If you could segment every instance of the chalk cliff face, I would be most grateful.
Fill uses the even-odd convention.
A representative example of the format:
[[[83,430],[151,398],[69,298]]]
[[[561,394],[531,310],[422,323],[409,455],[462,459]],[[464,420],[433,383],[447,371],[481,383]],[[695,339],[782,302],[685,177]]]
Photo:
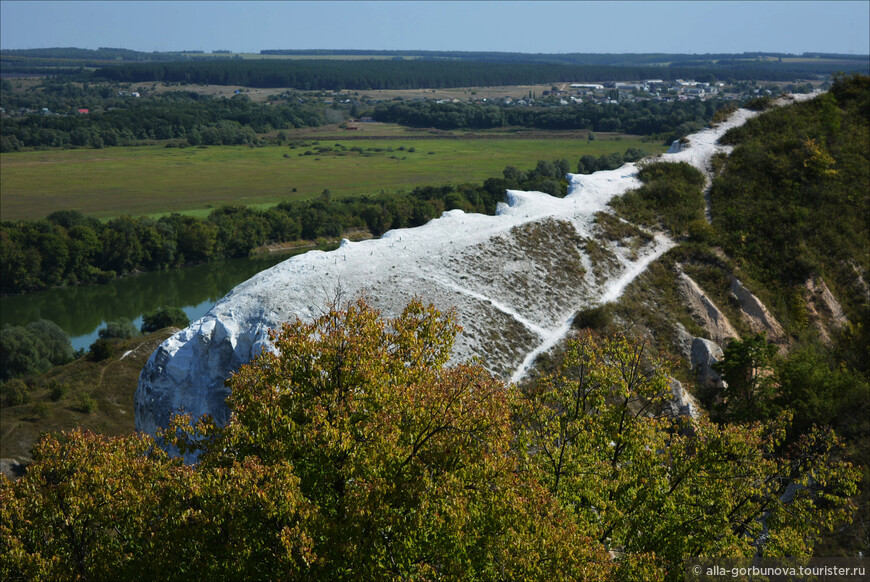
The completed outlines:
[[[509,380],[519,380],[537,355],[551,348],[565,336],[576,311],[617,299],[628,284],[674,243],[659,234],[629,244],[600,237],[594,214],[608,210],[607,203],[613,197],[639,185],[634,164],[627,164],[618,170],[571,176],[570,194],[562,200],[537,192],[509,191],[494,217],[453,210],[419,228],[390,231],[379,239],[353,243],[345,240],[339,249],[329,252],[314,251],[292,258],[256,276],[232,290],[207,315],[165,341],[150,358],[141,375],[135,397],[136,429],[151,433],[165,425],[172,414],[182,410],[197,417],[208,412],[220,423],[227,421],[225,378],[269,345],[268,331],[285,321],[315,317],[339,285],[348,298],[362,294],[386,315],[395,316],[415,295],[443,310],[454,308],[463,330],[452,354],[455,362],[481,355],[487,368]],[[719,147],[715,142],[727,129],[745,121],[751,114],[742,110],[728,122],[690,137],[687,149],[660,157],[662,161],[686,161],[703,170]]]

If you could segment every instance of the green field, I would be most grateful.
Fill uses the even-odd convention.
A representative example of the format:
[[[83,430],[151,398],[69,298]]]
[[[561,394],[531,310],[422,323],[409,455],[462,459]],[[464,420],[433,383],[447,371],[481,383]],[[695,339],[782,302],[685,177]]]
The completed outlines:
[[[523,169],[534,167],[538,160],[567,159],[574,169],[580,156],[588,154],[596,156],[635,147],[653,153],[662,153],[666,146],[623,137],[611,140],[559,139],[409,139],[325,141],[291,149],[287,145],[252,148],[247,146],[218,146],[180,149],[157,146],[21,152],[0,154],[0,205],[3,220],[39,219],[56,210],[71,209],[104,219],[128,213],[134,216],[181,212],[202,215],[224,204],[272,205],[285,200],[312,198],[328,188],[335,197],[396,191],[422,185],[479,183],[487,178],[501,176],[504,166],[513,165]],[[337,151],[304,155],[318,147],[332,147]],[[356,146],[364,152],[349,151]]]

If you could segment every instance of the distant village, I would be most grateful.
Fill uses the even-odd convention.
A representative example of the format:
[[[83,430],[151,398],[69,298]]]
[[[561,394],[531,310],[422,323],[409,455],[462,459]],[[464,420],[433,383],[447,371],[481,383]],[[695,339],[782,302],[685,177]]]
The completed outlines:
[[[702,82],[679,79],[672,81],[657,79],[649,79],[641,81],[591,83],[563,83],[541,92],[531,91],[527,94],[492,98],[476,96],[477,91],[469,90],[472,96],[465,98],[438,98],[419,95],[381,99],[357,92],[301,91],[286,91],[280,94],[270,96],[270,101],[291,100],[301,103],[321,101],[325,104],[360,105],[372,105],[386,101],[400,100],[413,101],[431,101],[439,104],[448,103],[483,103],[509,107],[543,107],[566,106],[583,103],[612,104],[647,101],[665,102],[716,99],[735,100],[759,96],[778,94],[782,92],[807,93],[824,89],[829,82],[779,83],[765,83],[762,87],[751,81],[740,81],[732,85],[722,82]],[[0,117],[17,117],[36,114],[47,115],[87,115],[93,112],[87,108],[74,108],[61,112],[53,112],[49,108],[33,109],[22,107],[12,110],[0,107]],[[135,99],[155,95],[154,85],[150,91],[145,87],[140,87],[136,90],[119,90],[116,95],[121,98]],[[253,89],[241,88],[229,91],[229,97],[243,96]],[[194,87],[185,83],[161,83],[165,87],[189,88]]]
[[[750,81],[742,81],[730,85],[724,82],[703,82],[679,79],[672,81],[650,79],[641,81],[561,84],[561,88],[555,85],[539,94],[531,91],[527,94],[491,98],[476,96],[474,90],[468,98],[438,98],[416,95],[400,99],[412,102],[429,101],[439,104],[452,103],[485,103],[503,106],[529,107],[566,106],[583,103],[608,104],[648,101],[666,102],[715,99],[736,100],[762,96],[778,95],[783,92],[796,93],[810,93],[829,83],[819,81],[799,83],[766,83],[760,86]],[[400,98],[381,99],[364,96],[360,99],[341,94],[330,96],[321,95],[326,103],[355,104],[363,103],[375,104]],[[296,96],[297,102],[305,102],[307,98]],[[287,98],[290,94],[284,94],[279,97]]]
[[[582,103],[613,104],[644,101],[659,101],[663,102],[713,99],[713,98],[734,100],[754,96],[772,95],[783,91],[806,93],[816,90],[811,83],[796,86],[782,87],[773,84],[763,87],[756,87],[746,82],[735,85],[729,85],[723,82],[712,83],[678,79],[673,81],[666,81],[659,79],[642,80],[644,81],[592,83],[573,83],[562,89],[556,87],[543,91],[540,96],[534,95],[496,99],[469,99],[472,101],[493,103],[511,106],[557,105],[565,106]],[[437,103],[460,103],[458,99],[438,99]]]

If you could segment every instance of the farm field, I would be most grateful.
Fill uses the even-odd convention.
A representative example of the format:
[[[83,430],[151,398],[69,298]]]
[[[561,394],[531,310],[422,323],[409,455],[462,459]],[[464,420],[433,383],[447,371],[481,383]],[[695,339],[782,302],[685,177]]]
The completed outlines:
[[[481,99],[503,99],[508,96],[517,99],[526,97],[531,94],[541,95],[554,85],[561,90],[569,90],[569,83],[558,82],[545,84],[498,86],[487,87],[483,86],[430,89],[343,90],[327,92],[337,99],[357,97],[387,101],[398,97],[409,100],[417,98],[434,99],[456,99],[467,102],[470,98]],[[222,96],[231,97],[237,90],[255,102],[270,102],[270,96],[277,95],[283,92],[296,92],[295,88],[258,88],[235,85],[175,84],[141,82],[132,84],[130,89],[144,93],[162,93],[183,91],[218,97]],[[321,94],[321,91],[302,91],[303,94]]]
[[[666,146],[624,136],[590,141],[579,138],[443,139],[439,138],[398,138],[314,141],[295,147],[273,145],[264,147],[234,146],[191,147],[182,149],[153,146],[118,148],[18,152],[0,155],[0,205],[3,220],[39,219],[56,210],[78,210],[85,214],[106,219],[126,214],[137,216],[180,212],[202,216],[224,204],[241,204],[264,207],[290,199],[309,199],[329,188],[334,198],[352,195],[408,190],[421,185],[476,183],[500,175],[505,166],[513,165],[523,169],[533,167],[538,160],[567,159],[574,169],[580,156],[588,154],[596,156],[635,147],[655,154],[667,150]],[[316,147],[333,149],[318,152]]]

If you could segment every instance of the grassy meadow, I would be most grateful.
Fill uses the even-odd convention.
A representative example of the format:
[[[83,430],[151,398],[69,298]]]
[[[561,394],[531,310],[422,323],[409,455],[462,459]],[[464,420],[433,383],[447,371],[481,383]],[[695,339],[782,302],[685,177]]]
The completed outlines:
[[[588,154],[597,156],[634,147],[656,154],[665,151],[667,147],[628,136],[600,136],[592,142],[576,136],[557,138],[546,134],[534,137],[502,137],[492,134],[454,139],[392,136],[388,139],[314,139],[297,146],[223,146],[167,148],[162,145],[108,148],[18,152],[0,154],[0,196],[3,220],[40,219],[54,211],[72,209],[103,219],[127,214],[135,216],[179,212],[203,216],[215,208],[229,203],[265,207],[288,199],[310,199],[328,188],[334,197],[406,190],[422,185],[478,183],[490,177],[501,176],[504,166],[513,165],[523,169],[534,167],[538,160],[567,159],[574,169],[580,156]],[[317,151],[318,146],[333,151]]]

